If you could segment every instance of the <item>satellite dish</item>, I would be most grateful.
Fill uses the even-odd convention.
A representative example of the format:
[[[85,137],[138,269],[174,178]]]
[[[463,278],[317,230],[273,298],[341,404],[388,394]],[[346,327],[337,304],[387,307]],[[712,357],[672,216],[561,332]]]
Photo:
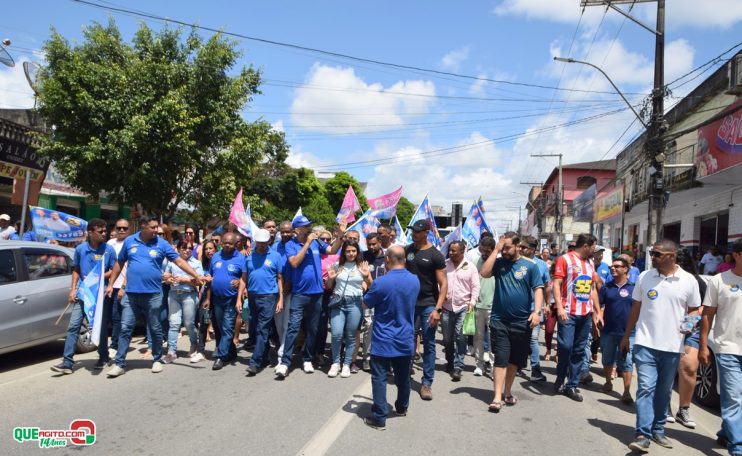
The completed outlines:
[[[3,45],[0,45],[0,63],[2,63],[7,66],[11,67],[15,67],[15,63],[12,57],[8,52]]]
[[[26,78],[30,86],[36,95],[39,93],[37,81],[39,72],[41,67],[38,63],[27,61],[23,61],[23,67]]]

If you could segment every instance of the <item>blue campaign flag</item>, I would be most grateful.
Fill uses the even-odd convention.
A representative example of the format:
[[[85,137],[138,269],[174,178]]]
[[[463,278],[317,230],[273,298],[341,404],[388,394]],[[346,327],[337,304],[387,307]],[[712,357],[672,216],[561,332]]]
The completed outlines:
[[[380,223],[378,219],[372,215],[372,211],[369,209],[352,225],[345,231],[355,231],[359,233],[359,246],[363,252],[367,250],[366,237],[369,233],[376,233]]]
[[[407,245],[407,238],[405,234],[405,230],[402,227],[397,216],[395,215],[392,221],[396,234],[396,239],[393,240],[393,242],[403,246]]]
[[[448,254],[449,247],[453,241],[458,241],[463,240],[462,231],[462,225],[459,226],[447,236],[446,236],[445,240],[443,244],[439,249],[442,254],[447,258]]]
[[[482,233],[486,231],[492,232],[489,227],[485,219],[485,215],[481,199],[479,199],[473,203],[467,215],[466,221],[462,227],[462,235],[470,247],[478,245]]]
[[[429,221],[431,228],[428,235],[429,241],[436,247],[440,246],[441,242],[434,216],[427,194],[414,214],[408,225],[408,227],[415,223],[417,221],[426,219]],[[408,229],[407,232],[407,244],[412,244],[412,231]]]
[[[95,345],[99,345],[102,323],[103,301],[105,289],[104,281],[105,253],[99,263],[84,279],[80,284],[77,291],[77,297],[83,301],[83,310],[92,329],[92,341]]]
[[[87,222],[77,217],[58,211],[34,206],[30,206],[31,216],[33,227],[33,231],[36,238],[40,240],[54,240],[68,242],[85,240],[86,234]]]

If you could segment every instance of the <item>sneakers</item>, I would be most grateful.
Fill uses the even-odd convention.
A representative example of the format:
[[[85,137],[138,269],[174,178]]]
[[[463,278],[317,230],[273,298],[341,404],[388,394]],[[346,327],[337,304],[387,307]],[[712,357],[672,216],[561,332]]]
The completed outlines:
[[[364,424],[376,430],[382,431],[385,430],[385,424],[382,424],[376,421],[371,417],[365,417],[364,420]]]
[[[311,362],[309,361],[307,361],[303,363],[303,370],[306,374],[310,374],[314,372],[314,368]]]
[[[340,364],[338,363],[333,363],[330,368],[328,372],[327,376],[333,378],[337,377],[340,371]]]
[[[124,368],[122,368],[118,365],[114,365],[107,373],[107,376],[113,378],[117,377],[124,374],[125,372]]]
[[[451,375],[452,381],[457,382],[461,380],[462,376],[462,370],[458,368],[455,368]]]
[[[689,411],[689,407],[680,407],[675,417],[677,422],[688,428],[693,429],[696,427],[696,423],[691,417]]]
[[[104,368],[113,364],[113,361],[109,359],[110,360],[103,360],[99,359],[94,366],[94,370],[101,370]]]
[[[490,353],[488,352],[484,352],[483,357],[483,362],[486,363],[490,363]]]
[[[288,374],[288,366],[284,364],[278,364],[275,369],[275,373],[277,377],[281,378],[285,378]]]
[[[68,375],[73,373],[73,371],[71,367],[67,367],[62,363],[50,367],[51,371],[65,375]]]
[[[540,370],[532,370],[532,374],[530,377],[530,381],[536,382],[540,382],[548,380],[547,379]]]
[[[190,363],[197,363],[201,361],[205,360],[205,358],[203,354],[199,352],[195,352],[190,358]]]
[[[482,376],[483,374],[482,368],[476,367],[473,374],[475,376]]]
[[[113,359],[115,358],[117,354],[117,350],[113,348],[109,348],[108,350],[109,358]]]
[[[676,423],[676,421],[675,417],[672,413],[671,407],[669,404],[668,407],[666,421],[668,423]]]
[[[564,391],[564,395],[573,400],[577,402],[581,402],[583,401],[583,397],[577,388],[565,388]]]
[[[172,352],[170,353],[169,353],[164,357],[162,362],[165,364],[171,364],[175,362],[178,358],[177,354]]]
[[[592,382],[593,382],[593,376],[589,373],[587,373],[581,377],[579,381],[582,384],[588,384]]]
[[[252,364],[248,364],[247,369],[246,367],[247,376],[254,376],[257,374],[257,370],[258,370],[256,366]]]
[[[369,372],[370,372],[371,368],[370,366],[370,362],[369,360],[365,360],[363,361],[363,365],[362,367],[364,371]]]
[[[663,434],[653,433],[652,436],[652,440],[661,446],[669,449],[673,448],[673,445],[671,441]]]
[[[354,363],[350,365],[350,373],[352,374],[356,374],[359,372],[360,368]]]
[[[340,375],[341,378],[347,378],[351,376],[351,371],[350,366],[346,365],[343,365],[342,368]]]
[[[647,453],[651,444],[650,440],[643,436],[639,436],[632,442],[627,446],[632,450],[641,453]]]
[[[224,366],[224,363],[221,358],[216,358],[212,366],[212,370],[217,371],[217,370],[221,370]]]
[[[428,385],[421,385],[420,391],[419,393],[422,400],[424,400],[429,401],[433,399],[432,388]]]
[[[157,361],[153,363],[151,370],[152,373],[159,373],[163,371],[163,365],[161,362]]]

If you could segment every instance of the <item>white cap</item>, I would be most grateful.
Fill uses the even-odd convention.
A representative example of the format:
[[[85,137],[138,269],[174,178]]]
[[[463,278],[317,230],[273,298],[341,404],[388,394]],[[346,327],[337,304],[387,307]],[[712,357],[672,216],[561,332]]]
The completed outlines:
[[[10,221],[11,219],[9,215],[7,214],[3,214],[1,215],[0,216],[0,220]]]
[[[255,242],[268,242],[270,239],[270,233],[268,230],[264,229],[257,229],[253,234],[254,238],[253,238]]]
[[[600,245],[597,245],[595,251],[596,252],[604,251],[606,250],[604,246]]]

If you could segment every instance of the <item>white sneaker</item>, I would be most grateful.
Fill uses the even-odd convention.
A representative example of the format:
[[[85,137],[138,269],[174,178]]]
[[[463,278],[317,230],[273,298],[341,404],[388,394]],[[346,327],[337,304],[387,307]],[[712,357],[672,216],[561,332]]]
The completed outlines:
[[[114,348],[109,348],[108,350],[109,358],[114,360],[117,354],[117,350],[113,349]]]
[[[177,354],[175,353],[169,353],[164,357],[162,362],[165,364],[171,364],[175,362],[178,358]]]
[[[488,363],[490,362],[490,353],[488,352],[484,352],[483,357],[483,362]]]
[[[308,361],[303,363],[303,371],[308,374],[310,374],[314,372],[314,368],[311,362]]]
[[[473,373],[474,376],[482,376],[483,374],[482,368],[476,367]]]
[[[163,364],[161,362],[157,361],[153,363],[151,370],[152,373],[158,373],[162,372],[163,368]]]
[[[343,365],[342,368],[340,375],[341,378],[347,378],[351,376],[350,367],[349,365]]]
[[[114,365],[107,373],[108,378],[109,377],[117,377],[124,374],[125,370],[117,365]]]
[[[278,377],[283,378],[287,377],[288,372],[288,368],[289,367],[284,364],[278,364],[275,369],[275,373]]]
[[[340,364],[338,363],[333,363],[330,368],[327,375],[332,378],[337,377],[340,371]]]
[[[190,363],[197,363],[201,361],[205,360],[205,358],[202,353],[198,352],[195,352],[190,358]]]

